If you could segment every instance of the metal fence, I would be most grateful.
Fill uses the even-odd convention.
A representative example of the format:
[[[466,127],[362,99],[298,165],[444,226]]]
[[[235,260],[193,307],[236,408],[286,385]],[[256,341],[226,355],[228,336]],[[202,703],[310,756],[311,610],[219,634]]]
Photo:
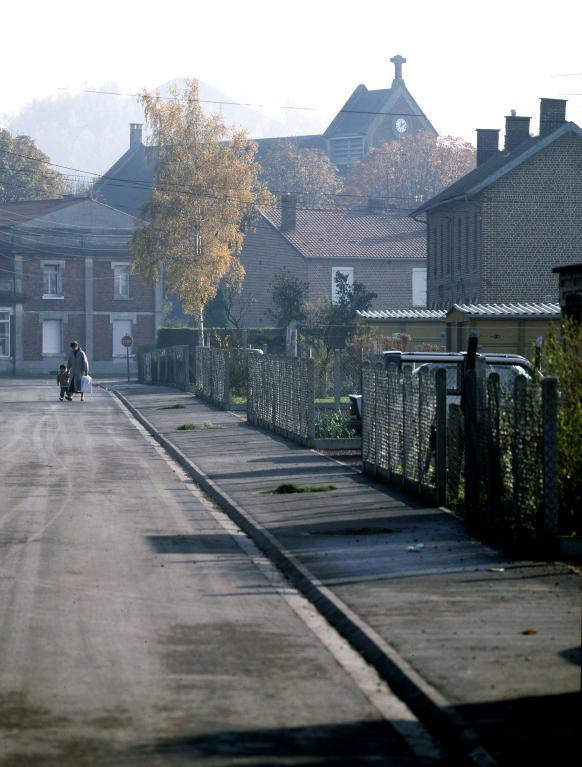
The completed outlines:
[[[263,427],[305,445],[311,444],[315,436],[315,368],[313,359],[280,357],[259,354],[250,352],[248,356],[248,382],[247,415],[249,423]]]
[[[510,385],[502,386],[497,372],[487,375],[484,368],[465,372],[462,402],[447,402],[445,370],[439,371],[435,377],[422,367],[413,373],[410,369],[365,362],[362,367],[363,416],[362,423],[362,459],[365,472],[438,504],[446,503],[477,524],[513,537],[531,540],[549,540],[558,532],[557,425],[558,390],[556,379],[548,378],[539,384],[519,374]]]
[[[196,359],[195,370],[195,393],[210,402],[224,408],[229,408],[231,399],[230,392],[230,350],[208,347],[196,347],[195,352]]]
[[[148,384],[156,384],[171,385],[186,391],[190,389],[190,347],[181,345],[152,350],[143,354],[140,367],[140,380]]]
[[[436,427],[436,393],[435,380],[422,368],[417,376],[408,368],[402,372],[392,366],[385,370],[384,364],[365,361],[362,366],[363,417],[362,422],[362,460],[364,472],[399,486],[433,502],[437,502]]]
[[[511,385],[503,386],[496,372],[486,377],[478,371],[468,371],[465,376],[463,411],[458,407],[449,419],[447,450],[449,484],[447,491],[449,505],[460,508],[468,517],[491,528],[509,531],[520,537],[549,539],[557,533],[559,508],[557,469],[557,423],[558,391],[556,378],[546,378],[539,384],[519,374]]]

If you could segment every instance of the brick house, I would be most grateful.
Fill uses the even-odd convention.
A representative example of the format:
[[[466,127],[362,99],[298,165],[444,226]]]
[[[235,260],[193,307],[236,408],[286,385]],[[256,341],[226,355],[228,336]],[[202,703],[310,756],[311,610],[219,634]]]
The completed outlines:
[[[125,350],[121,343],[122,336],[129,333],[134,338],[134,347],[154,341],[156,328],[161,322],[161,288],[148,286],[137,276],[130,274],[131,255],[128,244],[133,232],[133,219],[129,215],[92,200],[77,198],[16,202],[0,206],[0,373],[19,374],[47,373],[56,369],[67,353],[70,340],[77,339],[87,353],[93,374],[110,375],[125,371]]]
[[[477,131],[477,167],[472,171],[415,210],[411,215],[427,224],[427,281],[428,307],[445,308],[455,303],[522,303],[557,302],[559,297],[558,276],[552,272],[553,267],[579,262],[582,245],[582,129],[565,119],[566,101],[556,99],[541,99],[539,137],[530,137],[529,118],[512,114],[506,117],[504,150],[499,151],[499,130],[483,129]]]
[[[262,213],[254,229],[247,234],[240,259],[245,269],[245,278],[241,296],[235,298],[234,308],[247,328],[272,324],[267,311],[271,308],[272,283],[275,276],[284,272],[298,277],[308,284],[307,300],[313,301],[322,297],[335,298],[335,274],[339,271],[346,275],[350,284],[357,280],[378,295],[373,304],[382,308],[424,306],[426,302],[426,247],[424,226],[412,220],[407,211],[377,208],[373,199],[368,210],[314,210],[297,206],[295,195],[285,195],[280,208]]]

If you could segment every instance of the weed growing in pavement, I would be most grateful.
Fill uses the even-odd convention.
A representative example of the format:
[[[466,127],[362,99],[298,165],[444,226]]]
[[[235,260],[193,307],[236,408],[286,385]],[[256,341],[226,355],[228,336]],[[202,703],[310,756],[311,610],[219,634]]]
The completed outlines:
[[[271,493],[276,494],[308,493],[327,492],[336,489],[332,484],[324,485],[297,485],[293,483],[282,483],[275,488]]]
[[[203,424],[185,423],[177,427],[178,430],[191,431],[209,429],[215,429],[220,428],[220,426],[211,422],[204,422]]]

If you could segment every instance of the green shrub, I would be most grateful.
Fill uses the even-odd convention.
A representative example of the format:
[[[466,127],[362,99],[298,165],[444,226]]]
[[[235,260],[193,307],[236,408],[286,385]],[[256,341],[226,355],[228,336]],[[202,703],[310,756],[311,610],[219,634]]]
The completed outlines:
[[[568,319],[562,323],[561,337],[552,331],[542,346],[542,367],[544,374],[557,377],[560,397],[558,415],[558,468],[562,533],[582,533],[582,330],[582,326]]]
[[[315,438],[332,439],[351,438],[355,436],[355,432],[347,424],[345,417],[340,410],[334,410],[332,411],[320,411],[316,414],[315,425]]]

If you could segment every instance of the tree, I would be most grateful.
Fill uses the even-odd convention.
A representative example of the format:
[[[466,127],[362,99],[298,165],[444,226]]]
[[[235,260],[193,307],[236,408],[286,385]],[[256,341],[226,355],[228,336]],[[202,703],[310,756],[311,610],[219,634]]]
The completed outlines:
[[[346,183],[346,193],[359,197],[386,197],[411,203],[432,197],[475,167],[475,148],[463,139],[448,136],[439,137],[427,132],[416,132],[402,139],[388,141],[383,146],[373,149],[358,163],[351,168]]]
[[[307,313],[307,334],[311,336],[318,336],[323,339],[329,349],[343,348],[353,332],[354,326],[354,320],[358,311],[364,311],[370,308],[377,294],[368,290],[363,283],[356,281],[350,286],[347,274],[337,271],[335,275],[336,291],[335,302],[326,297],[310,304],[306,307]]]
[[[188,80],[183,91],[171,88],[172,99],[162,99],[158,94],[142,93],[140,99],[151,134],[150,143],[158,147],[152,196],[133,237],[133,268],[150,281],[158,280],[163,266],[166,287],[181,299],[185,312],[199,317],[202,330],[204,307],[216,294],[223,279],[228,285],[240,285],[245,274],[238,258],[244,241],[245,231],[253,217],[256,206],[269,204],[271,197],[258,180],[259,167],[255,160],[256,144],[248,141],[244,131],[227,128],[219,114],[205,116],[200,105],[197,80]]]
[[[336,168],[332,165],[324,152],[314,149],[299,149],[292,140],[278,141],[265,152],[260,178],[274,195],[280,196],[284,193],[295,193],[301,203],[313,207],[324,207],[334,204],[334,197],[342,188],[342,180]]]
[[[38,149],[32,139],[28,136],[20,136],[12,137],[9,131],[0,129],[0,204],[19,200],[42,199],[60,196],[63,186],[63,177],[51,168],[48,156]]]
[[[279,327],[286,327],[291,321],[302,322],[306,317],[304,304],[308,288],[308,283],[295,276],[284,271],[275,276],[272,282],[272,297],[273,309],[267,310],[267,315],[276,322]]]

